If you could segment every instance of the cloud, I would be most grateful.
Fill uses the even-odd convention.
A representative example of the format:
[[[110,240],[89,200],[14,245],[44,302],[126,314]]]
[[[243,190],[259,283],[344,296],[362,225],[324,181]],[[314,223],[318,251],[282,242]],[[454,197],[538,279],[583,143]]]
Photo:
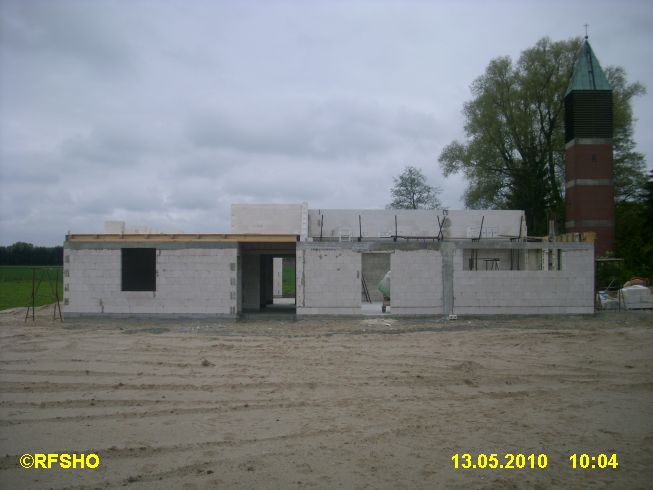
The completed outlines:
[[[254,107],[247,111],[220,107],[194,116],[188,121],[186,129],[189,140],[199,147],[234,150],[245,153],[284,155],[290,157],[306,157],[339,161],[344,158],[359,158],[387,153],[395,147],[405,144],[430,145],[436,137],[440,125],[432,114],[396,107],[384,107],[377,103],[357,100],[338,99],[334,100],[290,102],[282,106]]]
[[[220,203],[220,196],[225,194],[221,182],[216,179],[202,178],[187,178],[182,180],[165,194],[165,205],[167,209],[183,211],[209,211],[215,209]]]
[[[112,76],[132,66],[130,48],[125,41],[126,37],[121,35],[121,23],[112,8],[104,8],[102,13],[89,2],[76,1],[72,2],[54,2],[42,0],[5,2],[0,19],[0,39],[6,48],[51,64],[60,69],[71,69],[71,65],[76,65],[92,71],[99,71],[104,76]]]
[[[543,5],[520,2],[470,6],[465,2],[264,2],[218,2],[79,0],[0,0],[0,243],[28,240],[40,244],[60,243],[65,232],[102,232],[104,220],[115,219],[159,229],[194,232],[229,231],[229,205],[234,202],[307,202],[314,208],[383,207],[388,203],[393,179],[407,164],[422,168],[430,184],[443,187],[442,201],[452,208],[460,207],[465,182],[460,175],[444,180],[436,161],[441,149],[452,140],[463,137],[462,105],[470,96],[468,87],[494,56],[517,55],[545,34],[557,40],[581,33],[576,19],[587,12],[585,3],[556,1]],[[651,2],[636,2],[624,10],[604,2],[593,5],[590,23],[597,33],[593,45],[603,64],[624,64],[630,79],[653,85],[651,66],[643,62],[653,39]],[[644,96],[635,102],[636,136],[650,133],[653,98]],[[651,141],[641,136],[638,149],[653,155]]]
[[[66,162],[81,162],[88,167],[99,165],[114,169],[136,166],[147,155],[157,151],[156,147],[148,142],[142,135],[138,135],[133,128],[121,127],[111,128],[95,128],[84,134],[76,134],[61,143],[61,155]]]

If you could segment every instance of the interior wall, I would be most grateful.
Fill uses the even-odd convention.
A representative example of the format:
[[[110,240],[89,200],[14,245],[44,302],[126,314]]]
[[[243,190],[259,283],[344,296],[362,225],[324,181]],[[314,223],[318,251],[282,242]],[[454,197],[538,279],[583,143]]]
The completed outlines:
[[[242,280],[241,284],[242,292],[242,311],[259,311],[261,300],[260,275],[261,271],[260,260],[260,254],[247,253],[242,255]]]
[[[542,249],[532,249],[527,251],[526,256],[526,270],[532,270],[534,271],[542,269]]]
[[[298,246],[296,263],[297,313],[306,315],[317,314],[360,314],[361,300],[361,254],[350,249],[342,247],[322,247]]]
[[[393,314],[442,314],[443,303],[442,292],[442,256],[439,250],[412,250],[408,251],[398,250],[391,255],[391,308]]]
[[[239,251],[237,259],[236,280],[236,286],[237,304],[236,306],[238,314],[242,313],[243,307],[243,294],[242,281],[243,275],[242,268],[243,258]]]
[[[275,257],[273,260],[273,297],[278,298],[282,297],[283,293],[283,268],[284,258],[280,257]]]
[[[261,286],[260,291],[260,307],[263,308],[267,305],[272,304],[274,296],[273,287],[274,278],[273,259],[273,255],[260,255],[260,282]]]

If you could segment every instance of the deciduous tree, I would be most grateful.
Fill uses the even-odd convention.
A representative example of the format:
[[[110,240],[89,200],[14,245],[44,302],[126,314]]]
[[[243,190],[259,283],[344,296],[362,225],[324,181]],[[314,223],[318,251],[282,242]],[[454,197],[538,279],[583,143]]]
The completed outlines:
[[[546,234],[548,215],[552,211],[560,222],[564,221],[564,98],[574,68],[581,44],[581,38],[555,42],[544,37],[532,47],[524,51],[515,64],[509,57],[500,57],[491,61],[484,74],[475,80],[471,87],[473,99],[464,104],[466,142],[454,141],[443,149],[439,158],[445,176],[462,171],[469,181],[464,197],[465,203],[470,208],[522,209],[526,211],[530,234]],[[604,70],[613,89],[614,123],[615,189],[617,201],[635,199],[645,181],[644,156],[636,151],[633,139],[631,99],[646,92],[640,83],[627,83],[625,72],[622,67],[608,67]]]
[[[437,196],[440,192],[439,188],[428,185],[426,179],[421,170],[412,166],[407,166],[399,176],[394,178],[394,186],[391,190],[392,200],[388,207],[392,209],[434,209],[440,206],[440,202]]]

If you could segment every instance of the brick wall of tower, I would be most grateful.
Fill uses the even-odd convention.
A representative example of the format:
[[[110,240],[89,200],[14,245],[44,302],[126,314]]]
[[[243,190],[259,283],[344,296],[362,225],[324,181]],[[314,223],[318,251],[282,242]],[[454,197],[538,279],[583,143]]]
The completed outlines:
[[[613,149],[611,143],[584,143],[583,140],[576,140],[575,144],[569,146],[566,150],[566,181],[582,178],[583,179],[613,179]]]
[[[576,140],[566,149],[566,232],[580,232],[591,231],[597,233],[596,250],[596,256],[602,256],[609,251],[614,251],[615,236],[614,231],[615,209],[614,211],[613,158],[612,144],[604,142],[599,143]]]

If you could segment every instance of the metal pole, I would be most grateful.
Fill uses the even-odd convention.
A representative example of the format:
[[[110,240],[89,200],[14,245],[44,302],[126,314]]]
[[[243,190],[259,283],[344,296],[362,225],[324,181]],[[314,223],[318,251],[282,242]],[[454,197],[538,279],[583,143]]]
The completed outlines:
[[[520,215],[519,232],[519,237],[517,238],[521,239],[522,231],[522,229],[523,215]]]
[[[320,242],[322,242],[323,235],[323,231],[324,215],[321,215],[320,224]]]
[[[358,241],[360,242],[362,239],[362,224],[361,215],[358,215],[359,219],[359,234]]]
[[[32,318],[34,322],[35,320],[35,274],[36,270],[37,269],[33,268],[33,272],[32,291]]]
[[[397,215],[395,215],[395,234],[393,239],[396,243],[397,239],[398,233],[398,228]]]

